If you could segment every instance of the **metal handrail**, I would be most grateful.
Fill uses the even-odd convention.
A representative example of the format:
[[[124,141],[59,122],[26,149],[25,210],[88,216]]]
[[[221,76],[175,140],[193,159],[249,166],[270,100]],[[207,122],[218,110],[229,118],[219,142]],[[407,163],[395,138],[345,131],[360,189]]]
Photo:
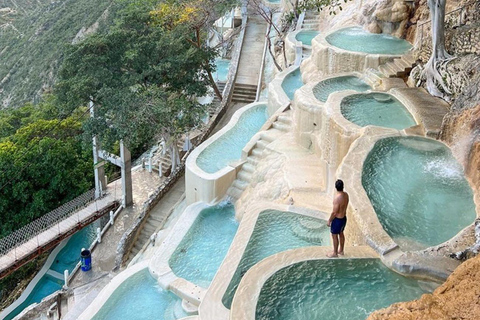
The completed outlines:
[[[8,235],[0,240],[0,255],[4,255],[13,249],[20,246],[36,236],[67,218],[77,211],[79,209],[84,207],[95,200],[95,189],[92,189],[46,214],[26,225]]]

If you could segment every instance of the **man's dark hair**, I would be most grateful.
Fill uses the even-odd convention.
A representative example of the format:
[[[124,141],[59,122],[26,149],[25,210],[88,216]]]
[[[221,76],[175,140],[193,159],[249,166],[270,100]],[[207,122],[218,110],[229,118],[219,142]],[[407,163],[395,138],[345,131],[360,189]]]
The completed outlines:
[[[335,187],[337,191],[343,191],[344,187],[344,184],[342,180],[338,179],[335,183]]]

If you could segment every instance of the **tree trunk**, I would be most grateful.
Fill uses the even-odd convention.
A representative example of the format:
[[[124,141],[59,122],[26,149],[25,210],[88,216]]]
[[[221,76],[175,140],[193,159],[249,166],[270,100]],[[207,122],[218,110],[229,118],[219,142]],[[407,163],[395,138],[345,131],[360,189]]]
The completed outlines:
[[[278,71],[281,72],[282,70],[281,66],[278,63],[274,54],[271,49],[272,43],[271,45],[270,33],[272,25],[272,23],[270,23],[269,22],[268,27],[266,34],[267,46],[268,51],[272,58],[274,64]]]
[[[223,97],[222,98],[222,93],[220,92],[212,75],[210,68],[207,68],[207,72],[209,80],[211,83],[215,93],[219,100],[222,101]]]
[[[426,78],[426,85],[428,92],[434,96],[445,98],[445,95],[439,90],[438,86],[439,84],[447,94],[451,94],[444,82],[442,77],[437,68],[438,64],[452,58],[452,56],[446,51],[445,44],[445,12],[446,0],[428,0],[428,4],[430,11],[432,26],[431,25],[432,41],[432,54],[423,71],[423,74]]]

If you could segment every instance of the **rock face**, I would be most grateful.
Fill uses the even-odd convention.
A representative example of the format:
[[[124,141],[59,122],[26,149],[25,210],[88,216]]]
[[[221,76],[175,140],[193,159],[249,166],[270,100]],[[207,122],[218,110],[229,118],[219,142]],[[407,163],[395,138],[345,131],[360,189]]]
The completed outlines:
[[[362,6],[362,14],[359,18],[359,22],[366,27],[366,30],[373,33],[387,33],[399,37],[403,37],[405,33],[407,24],[411,9],[404,0],[387,0],[383,1],[369,2]]]
[[[339,28],[351,25],[361,25],[367,30],[374,33],[384,33],[391,34],[395,36],[403,38],[405,36],[410,16],[413,8],[403,0],[365,0],[363,1],[348,1],[342,4],[342,10],[337,11],[335,15],[330,15],[328,10],[324,10],[320,13],[319,24],[319,30],[330,30],[333,28]]]
[[[478,299],[480,290],[480,256],[469,260],[457,268],[447,280],[444,284],[439,287],[431,294],[425,294],[420,299],[409,302],[399,303],[393,305],[387,308],[376,311],[369,316],[366,320],[424,320],[479,319],[480,315],[480,300]]]

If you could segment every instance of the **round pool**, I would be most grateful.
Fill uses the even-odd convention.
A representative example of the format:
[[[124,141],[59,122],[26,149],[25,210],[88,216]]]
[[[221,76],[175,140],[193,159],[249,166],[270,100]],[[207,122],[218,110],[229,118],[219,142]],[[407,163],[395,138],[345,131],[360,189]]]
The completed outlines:
[[[341,102],[340,106],[342,115],[349,121],[362,127],[370,125],[392,128],[400,130],[416,125],[416,123],[413,117],[403,105],[394,97],[388,94],[382,93],[369,93],[365,94],[356,94],[345,97]]]
[[[326,79],[320,82],[314,86],[313,91],[314,95],[319,101],[326,102],[330,94],[335,92],[347,90],[354,90],[360,92],[362,92],[373,89],[371,87],[359,78],[355,76],[340,76],[342,77],[337,77]]]
[[[365,320],[370,313],[378,309],[386,307],[396,302],[412,300],[420,297],[425,292],[416,281],[402,276],[391,271],[377,259],[328,259],[326,260],[311,260],[297,263],[282,269],[271,276],[262,287],[256,309],[256,319],[269,320],[310,319],[335,320],[339,319],[358,320]]]
[[[476,216],[472,190],[465,178],[462,167],[456,160],[449,149],[443,144],[434,140],[417,137],[393,137],[379,140],[375,145],[367,157],[363,167],[362,178],[362,184],[384,229],[397,243],[404,250],[414,250],[440,244],[450,239],[464,228],[472,223]]]
[[[222,300],[225,307],[230,308],[234,294],[243,276],[254,264],[267,257],[286,250],[311,246],[330,245],[330,231],[325,221],[302,215],[289,212],[285,212],[274,210],[268,210],[260,213],[251,236],[241,260]]]
[[[310,30],[302,30],[296,34],[295,38],[297,41],[301,41],[303,45],[306,45],[311,46],[312,39],[316,37],[319,33],[318,31]]]
[[[412,48],[412,46],[408,41],[385,34],[375,34],[367,32],[360,27],[350,27],[335,31],[326,37],[326,41],[332,45],[345,50],[373,54],[379,54],[402,55]]]

